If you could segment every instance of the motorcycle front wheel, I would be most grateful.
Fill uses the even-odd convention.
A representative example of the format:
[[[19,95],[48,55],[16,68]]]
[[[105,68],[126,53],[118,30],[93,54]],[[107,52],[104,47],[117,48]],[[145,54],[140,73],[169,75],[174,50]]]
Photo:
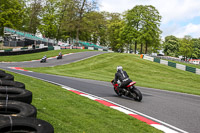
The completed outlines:
[[[121,97],[122,95],[122,94],[118,92],[115,88],[114,86],[114,90],[117,95]]]
[[[132,94],[133,99],[140,102],[142,99],[142,95],[140,91],[136,88],[135,87],[133,88],[131,94],[132,92],[131,96]]]

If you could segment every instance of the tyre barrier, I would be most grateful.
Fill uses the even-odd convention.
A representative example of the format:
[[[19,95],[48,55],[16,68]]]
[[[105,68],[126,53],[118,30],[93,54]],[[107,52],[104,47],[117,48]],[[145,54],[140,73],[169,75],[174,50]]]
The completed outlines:
[[[28,90],[14,87],[0,86],[0,100],[12,100],[19,101],[30,104],[32,101],[32,92]]]
[[[2,70],[1,72],[0,70],[0,133],[20,132],[33,133],[54,133],[54,129],[52,125],[45,121],[38,119],[35,118],[37,114],[37,110],[34,106],[30,104],[32,101],[32,92],[25,89],[25,84],[20,82],[14,81],[14,75],[13,77],[13,81],[12,78],[8,78],[10,74],[4,73],[6,72]],[[2,78],[6,78],[7,79],[2,79]],[[7,80],[10,79],[12,80]]]
[[[25,103],[17,101],[12,101],[0,100],[0,116],[10,116],[25,117],[36,117],[37,113],[37,112],[36,108],[32,105]]]
[[[39,119],[28,117],[17,117],[7,116],[3,116],[1,117],[0,118],[0,132],[2,133],[15,132],[19,132],[30,133],[28,132],[35,133],[54,133],[54,129],[52,125],[45,121]]]
[[[0,86],[9,86],[14,87],[21,88],[25,89],[25,84],[20,82],[8,80],[0,79]]]
[[[0,69],[0,73],[5,73],[5,71],[1,70]]]
[[[0,73],[0,79],[10,80],[14,81],[14,76],[10,74],[6,73]]]

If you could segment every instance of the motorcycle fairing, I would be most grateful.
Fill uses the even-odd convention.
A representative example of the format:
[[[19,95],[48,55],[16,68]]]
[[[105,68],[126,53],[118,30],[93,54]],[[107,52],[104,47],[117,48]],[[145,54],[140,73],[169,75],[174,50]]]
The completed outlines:
[[[131,84],[130,82],[128,86],[127,84],[127,88],[134,85],[135,84],[137,83],[135,82],[131,82]]]

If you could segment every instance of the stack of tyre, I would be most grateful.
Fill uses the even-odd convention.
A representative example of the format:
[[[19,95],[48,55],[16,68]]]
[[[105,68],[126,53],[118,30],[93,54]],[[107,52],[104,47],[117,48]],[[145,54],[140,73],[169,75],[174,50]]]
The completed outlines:
[[[20,82],[14,81],[14,76],[5,72],[6,71],[0,70],[0,133],[6,133],[13,132],[22,133],[20,132],[27,133],[54,133],[54,129],[52,125],[45,121],[36,118],[37,114],[37,110],[32,104],[31,106],[32,98],[32,92],[28,90],[25,89],[25,85],[24,84]]]

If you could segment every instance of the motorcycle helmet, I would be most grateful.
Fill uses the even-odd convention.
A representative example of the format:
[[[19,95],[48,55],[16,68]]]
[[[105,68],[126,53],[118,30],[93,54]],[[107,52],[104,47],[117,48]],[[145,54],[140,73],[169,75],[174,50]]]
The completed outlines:
[[[117,71],[118,71],[123,69],[122,66],[117,66]]]

